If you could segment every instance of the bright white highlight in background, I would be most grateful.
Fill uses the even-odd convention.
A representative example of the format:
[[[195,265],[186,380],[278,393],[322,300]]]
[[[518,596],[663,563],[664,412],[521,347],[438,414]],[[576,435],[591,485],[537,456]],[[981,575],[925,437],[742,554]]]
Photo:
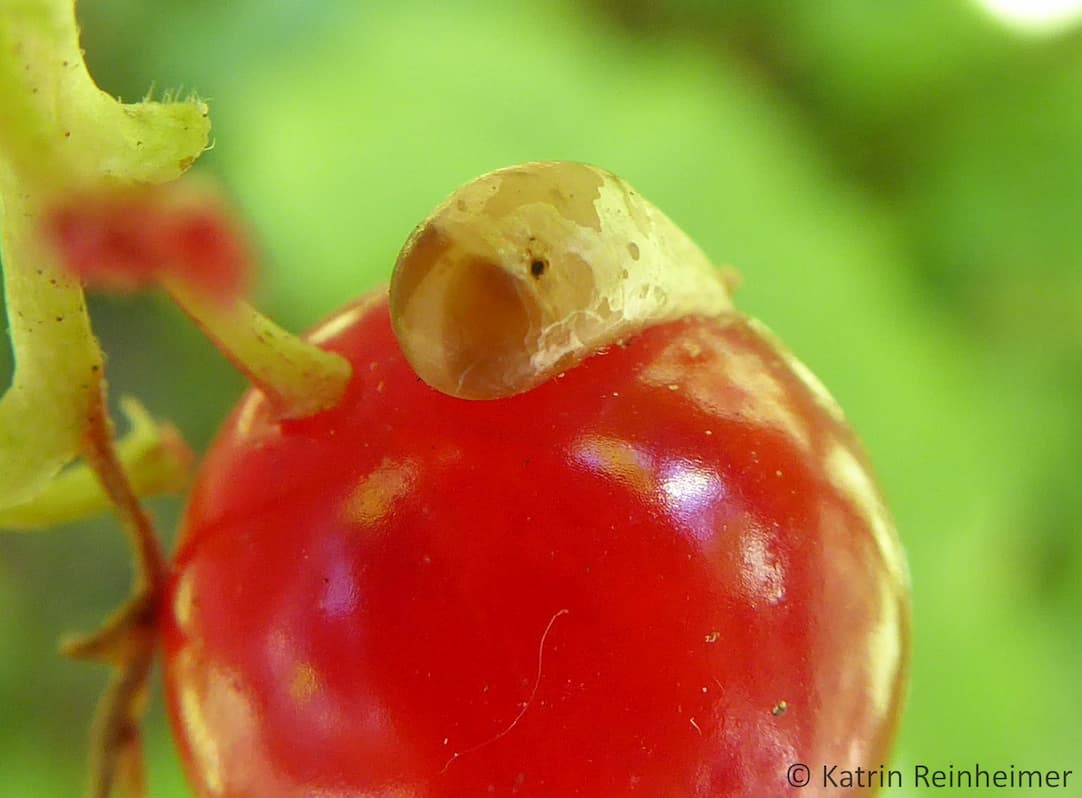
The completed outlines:
[[[1048,34],[1059,32],[1077,23],[1082,21],[1082,0],[975,0],[978,5],[1007,26],[1029,32]]]

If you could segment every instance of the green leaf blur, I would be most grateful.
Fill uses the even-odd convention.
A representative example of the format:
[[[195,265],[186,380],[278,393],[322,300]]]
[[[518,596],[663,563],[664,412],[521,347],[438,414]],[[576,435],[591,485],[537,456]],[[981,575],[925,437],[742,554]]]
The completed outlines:
[[[222,178],[253,225],[265,263],[259,303],[287,327],[304,328],[355,295],[384,281],[408,232],[451,189],[482,172],[524,160],[569,159],[597,163],[625,177],[690,233],[712,257],[743,272],[738,305],[771,326],[836,394],[872,455],[908,552],[913,579],[914,651],[910,697],[894,764],[1073,769],[1082,785],[1082,419],[1082,28],[1039,39],[1004,28],[965,0],[919,3],[799,0],[620,0],[361,4],[349,2],[113,0],[80,5],[88,61],[101,87],[131,100],[157,87],[193,89],[210,101],[216,146],[196,166]],[[39,536],[0,536],[0,756],[5,794],[44,798],[80,794],[87,724],[105,674],[54,653],[61,632],[95,627],[127,591],[127,552],[111,518]],[[241,381],[177,311],[155,297],[92,300],[113,394],[133,393],[202,449],[241,388]],[[149,720],[153,798],[187,795],[158,700]],[[154,500],[157,519],[171,536],[179,501]],[[0,372],[6,385],[11,357],[3,351]]]

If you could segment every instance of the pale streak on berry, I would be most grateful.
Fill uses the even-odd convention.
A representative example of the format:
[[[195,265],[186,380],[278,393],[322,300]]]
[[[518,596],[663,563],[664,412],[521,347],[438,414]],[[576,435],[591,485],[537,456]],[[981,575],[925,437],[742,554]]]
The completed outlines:
[[[369,527],[377,524],[391,514],[396,503],[410,492],[417,480],[418,464],[409,460],[399,461],[387,458],[371,472],[364,476],[346,500],[343,516],[348,520]]]
[[[893,584],[900,588],[908,588],[909,576],[905,558],[891,518],[883,500],[867,469],[857,458],[850,447],[840,442],[835,442],[825,457],[826,471],[832,484],[839,493],[851,501],[855,509],[871,530],[874,541]]]

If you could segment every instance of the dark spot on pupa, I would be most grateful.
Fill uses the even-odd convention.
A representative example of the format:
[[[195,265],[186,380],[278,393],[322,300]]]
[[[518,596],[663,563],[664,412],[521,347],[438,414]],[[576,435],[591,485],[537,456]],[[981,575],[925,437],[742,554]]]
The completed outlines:
[[[547,268],[546,262],[542,259],[534,259],[531,264],[530,269],[532,276],[539,279],[545,272]]]
[[[633,260],[637,261],[640,256],[640,252],[639,248],[636,243],[632,242],[628,242],[628,250],[630,255]]]

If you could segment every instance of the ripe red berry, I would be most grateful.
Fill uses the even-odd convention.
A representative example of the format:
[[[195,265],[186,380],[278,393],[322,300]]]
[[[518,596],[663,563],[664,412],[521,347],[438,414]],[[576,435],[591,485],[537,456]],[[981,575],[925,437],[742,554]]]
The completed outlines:
[[[737,314],[662,323],[610,348],[527,393],[483,403],[451,398],[421,382],[400,353],[383,299],[354,304],[326,322],[314,336],[353,364],[353,379],[340,406],[305,420],[277,422],[258,392],[243,398],[207,458],[190,503],[163,612],[169,704],[189,776],[201,797],[464,798],[490,795],[685,798],[790,794],[785,772],[792,763],[879,766],[898,722],[908,645],[907,585],[903,556],[857,440],[822,387],[761,326]]]

